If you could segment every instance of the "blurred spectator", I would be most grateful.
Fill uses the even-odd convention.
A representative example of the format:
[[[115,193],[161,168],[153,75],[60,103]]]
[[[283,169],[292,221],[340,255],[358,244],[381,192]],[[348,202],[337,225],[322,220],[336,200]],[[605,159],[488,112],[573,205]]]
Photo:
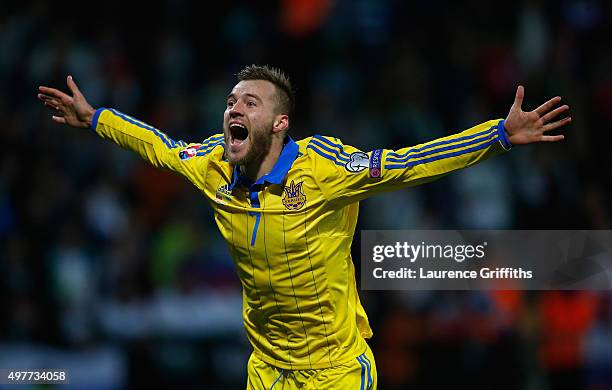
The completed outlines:
[[[583,367],[585,362],[583,346],[587,333],[595,320],[597,300],[597,296],[590,292],[578,291],[543,292],[539,301],[541,316],[540,357],[542,364],[548,375],[551,388],[556,389],[566,388],[571,389],[584,388],[585,382]]]

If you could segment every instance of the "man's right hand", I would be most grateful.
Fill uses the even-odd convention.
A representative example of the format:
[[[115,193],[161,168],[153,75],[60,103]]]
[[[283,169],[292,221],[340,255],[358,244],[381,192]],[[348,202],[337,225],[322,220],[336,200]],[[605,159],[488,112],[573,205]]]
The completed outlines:
[[[72,97],[56,89],[43,86],[38,87],[40,92],[37,96],[44,104],[47,107],[54,111],[52,118],[55,122],[81,128],[87,128],[91,127],[92,120],[95,110],[86,100],[80,91],[70,75],[67,78],[67,84],[73,95]]]

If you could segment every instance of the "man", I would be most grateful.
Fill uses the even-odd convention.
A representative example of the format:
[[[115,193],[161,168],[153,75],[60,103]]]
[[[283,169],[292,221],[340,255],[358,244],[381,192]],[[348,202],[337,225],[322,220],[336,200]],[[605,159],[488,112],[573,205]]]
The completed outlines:
[[[566,105],[554,108],[562,98],[555,97],[531,112],[522,112],[523,87],[518,87],[515,100],[506,119],[488,121],[457,134],[413,147],[395,151],[380,149],[365,153],[334,138],[317,135],[295,142],[287,134],[295,98],[289,81],[280,70],[252,65],[238,73],[238,82],[228,96],[223,123],[223,134],[216,134],[199,143],[189,144],[173,140],[155,128],[113,109],[92,109],[69,75],[67,81],[72,97],[54,88],[40,87],[38,97],[48,107],[55,110],[54,121],[76,127],[91,128],[101,136],[135,152],[155,166],[168,168],[185,176],[202,191],[214,209],[216,222],[229,247],[243,287],[243,316],[247,335],[254,349],[248,364],[248,388],[376,389],[377,375],[372,353],[365,340],[373,335],[359,300],[350,249],[358,214],[358,202],[372,194],[427,182],[505,151],[515,145],[563,140],[563,135],[549,136],[544,133],[570,123],[570,118],[552,121],[570,108]]]

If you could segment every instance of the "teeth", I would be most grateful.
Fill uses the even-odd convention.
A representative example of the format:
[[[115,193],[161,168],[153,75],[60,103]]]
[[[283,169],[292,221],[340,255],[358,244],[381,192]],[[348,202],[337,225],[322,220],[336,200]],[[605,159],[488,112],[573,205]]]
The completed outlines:
[[[231,131],[230,132],[231,143],[234,145],[241,145],[245,142],[248,137],[248,131],[247,127],[243,124],[238,122],[232,122],[229,126]],[[242,137],[244,139],[238,139]]]

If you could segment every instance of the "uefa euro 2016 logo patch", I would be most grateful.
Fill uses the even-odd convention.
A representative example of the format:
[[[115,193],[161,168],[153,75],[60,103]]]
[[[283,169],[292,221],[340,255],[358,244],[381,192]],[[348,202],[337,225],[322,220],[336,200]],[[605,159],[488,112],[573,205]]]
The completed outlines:
[[[198,145],[194,145],[187,148],[179,152],[179,157],[181,160],[185,160],[194,157],[197,153],[198,149],[201,145],[199,143]]]
[[[306,202],[306,196],[303,192],[302,185],[303,187],[303,181],[296,184],[292,180],[289,186],[284,186],[284,194],[282,200],[282,202],[287,209],[292,210],[298,210],[302,208]]]

